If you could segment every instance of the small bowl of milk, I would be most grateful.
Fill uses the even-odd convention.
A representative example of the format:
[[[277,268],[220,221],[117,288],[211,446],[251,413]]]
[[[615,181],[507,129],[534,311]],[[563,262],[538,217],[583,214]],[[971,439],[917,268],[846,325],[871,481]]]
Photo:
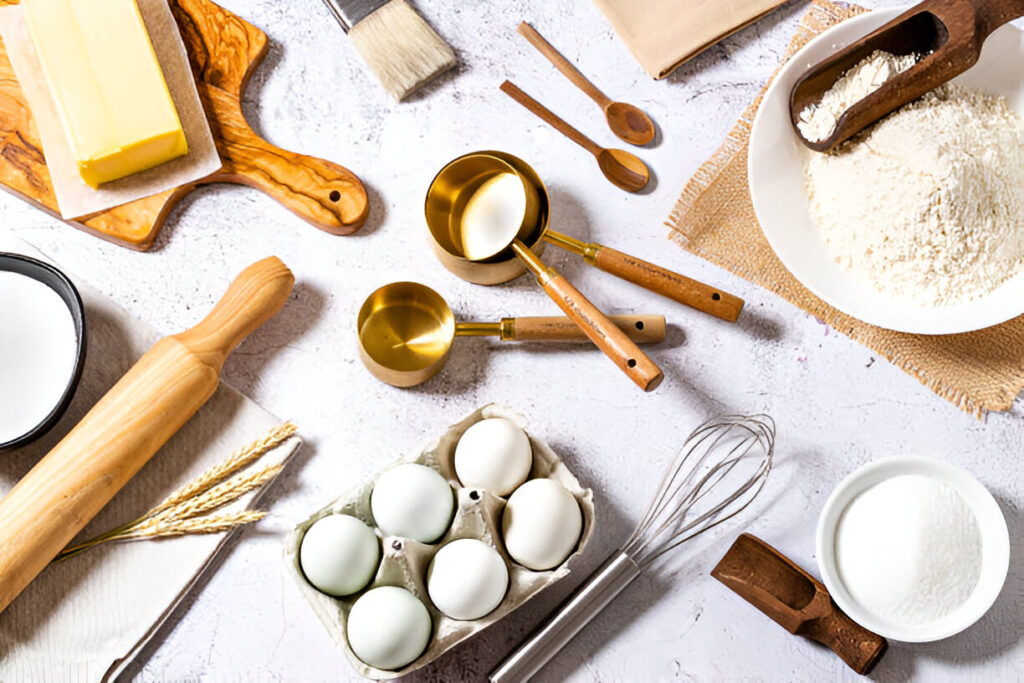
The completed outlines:
[[[84,310],[80,296],[69,278],[51,265],[25,256],[0,252],[0,452],[12,450],[27,444],[43,435],[59,420],[70,402],[81,375],[86,346]]]
[[[896,456],[868,463],[843,479],[826,502],[818,521],[817,553],[822,579],[837,605],[857,623],[885,637],[902,642],[929,642],[956,635],[980,619],[994,603],[1004,584],[1009,565],[1009,531],[998,504],[986,488],[966,470],[938,459],[915,456]]]

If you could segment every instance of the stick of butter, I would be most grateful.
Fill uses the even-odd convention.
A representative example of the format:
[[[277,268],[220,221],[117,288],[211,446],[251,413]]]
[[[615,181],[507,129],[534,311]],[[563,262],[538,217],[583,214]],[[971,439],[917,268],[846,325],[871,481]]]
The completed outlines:
[[[25,20],[60,120],[82,178],[92,187],[148,169],[187,153],[187,143],[180,121],[144,23],[135,0],[21,0]]]

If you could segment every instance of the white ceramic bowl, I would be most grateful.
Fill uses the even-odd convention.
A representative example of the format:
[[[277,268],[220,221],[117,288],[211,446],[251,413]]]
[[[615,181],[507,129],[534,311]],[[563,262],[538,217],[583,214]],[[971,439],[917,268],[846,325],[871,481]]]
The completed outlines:
[[[823,581],[837,605],[857,623],[887,638],[905,642],[929,642],[949,637],[966,629],[987,612],[1002,589],[1009,568],[1009,535],[1006,523],[998,504],[986,488],[964,469],[943,461],[919,456],[897,456],[874,461],[858,469],[843,479],[827,500],[818,521],[816,544],[817,557]],[[910,627],[887,620],[870,611],[854,600],[840,578],[835,559],[835,532],[843,512],[857,495],[878,483],[896,476],[912,474],[932,477],[957,491],[975,515],[981,536],[982,548],[982,568],[977,585],[965,603],[947,616],[925,625]]]
[[[964,332],[995,325],[1024,313],[1024,274],[1018,275],[988,295],[962,304],[937,308],[923,306],[882,293],[856,280],[834,261],[811,218],[804,184],[803,155],[812,153],[800,143],[789,118],[789,93],[798,76],[813,64],[862,37],[900,13],[900,9],[874,11],[849,19],[812,40],[785,65],[766,93],[753,123],[749,146],[748,179],[756,216],[769,242],[784,265],[810,291],[836,309],[868,323],[893,330],[924,334],[946,334]],[[1024,32],[1008,24],[993,33],[985,43],[979,62],[953,82],[1005,96],[1014,110],[1024,116]]]

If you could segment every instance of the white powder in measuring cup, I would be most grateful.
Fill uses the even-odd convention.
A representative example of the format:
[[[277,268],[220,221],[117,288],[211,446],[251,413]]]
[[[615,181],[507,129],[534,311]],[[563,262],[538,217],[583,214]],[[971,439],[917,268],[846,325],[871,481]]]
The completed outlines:
[[[51,288],[32,278],[14,272],[0,271],[0,444],[22,436],[43,422],[62,397],[73,374],[77,351],[77,337],[71,313],[61,297]]]
[[[917,63],[919,57],[912,55],[897,56],[881,50],[877,50],[842,74],[832,87],[824,94],[819,102],[810,104],[801,111],[797,125],[802,135],[808,140],[815,142],[828,138],[834,130],[840,117],[854,104],[880,88],[885,82]]]
[[[984,296],[1024,270],[1024,135],[1024,123],[1003,98],[949,83],[913,101],[828,154],[807,152],[805,175],[811,215],[834,259],[859,280],[888,295],[930,307],[958,304]]]
[[[974,514],[957,491],[931,477],[919,475],[899,475],[883,481],[862,492],[846,507],[838,523],[835,538],[836,563],[840,579],[855,601],[878,616],[900,625],[915,626],[928,624],[950,614],[966,602],[979,582],[982,560],[982,547],[980,530]]]

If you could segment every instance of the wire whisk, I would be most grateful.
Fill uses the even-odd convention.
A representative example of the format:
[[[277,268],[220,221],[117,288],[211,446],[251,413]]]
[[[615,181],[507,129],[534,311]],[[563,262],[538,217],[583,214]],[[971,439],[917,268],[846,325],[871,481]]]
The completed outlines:
[[[645,569],[684,543],[735,516],[749,506],[763,488],[773,464],[776,425],[770,416],[760,414],[751,416],[729,415],[713,418],[700,426],[688,437],[668,468],[643,518],[631,536],[545,623],[494,670],[488,678],[496,683],[525,681],[541,668],[615,597]]]

